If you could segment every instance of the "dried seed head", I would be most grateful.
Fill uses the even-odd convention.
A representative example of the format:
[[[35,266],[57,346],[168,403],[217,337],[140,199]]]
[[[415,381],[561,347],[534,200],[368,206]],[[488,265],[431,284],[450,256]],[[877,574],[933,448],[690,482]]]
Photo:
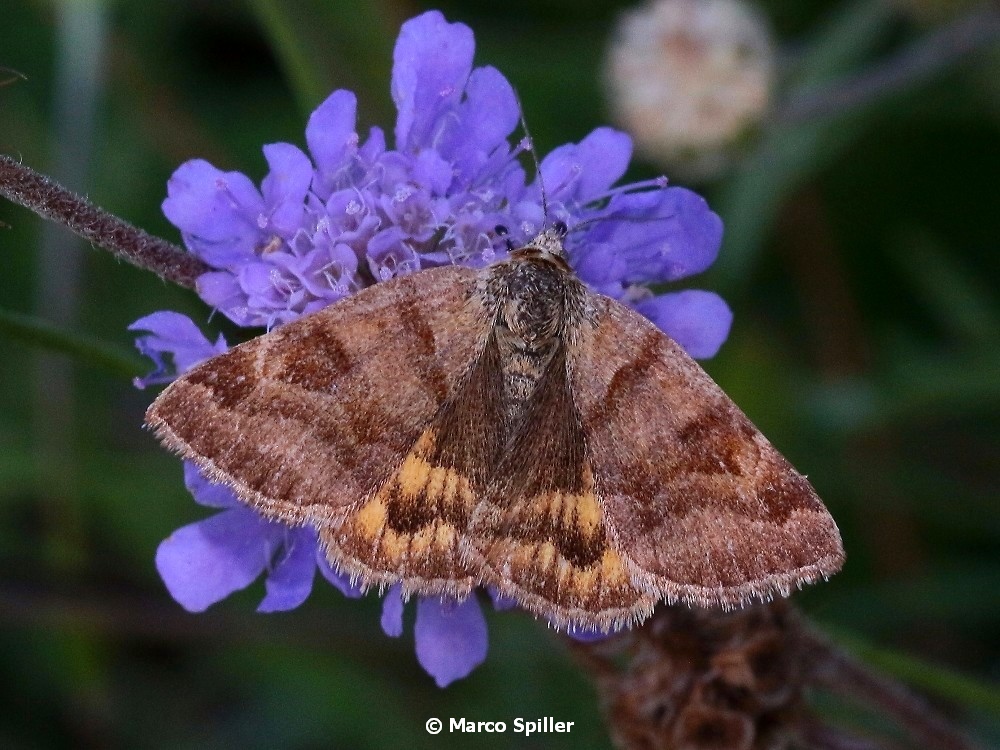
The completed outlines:
[[[661,606],[648,623],[617,642],[628,654],[624,660],[609,656],[609,643],[577,647],[600,672],[599,687],[614,740],[619,747],[682,750],[762,750],[788,747],[796,729],[796,720],[802,710],[805,673],[795,617],[785,601],[729,612]]]

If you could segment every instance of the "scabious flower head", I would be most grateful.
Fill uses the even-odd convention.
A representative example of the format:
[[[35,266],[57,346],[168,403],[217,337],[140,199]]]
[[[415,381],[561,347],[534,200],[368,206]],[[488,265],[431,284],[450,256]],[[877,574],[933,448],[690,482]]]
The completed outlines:
[[[238,325],[273,327],[321,308],[374,283],[443,264],[485,265],[505,257],[507,249],[494,227],[505,225],[515,246],[535,236],[548,220],[586,226],[568,236],[567,252],[580,277],[597,290],[637,307],[695,356],[712,356],[727,336],[732,316],[724,302],[711,292],[690,290],[654,296],[647,285],[681,279],[706,269],[715,259],[721,239],[721,221],[695,193],[657,181],[614,187],[631,159],[631,140],[623,133],[600,127],[578,143],[558,147],[541,162],[540,174],[530,181],[518,158],[528,144],[510,141],[521,117],[512,87],[494,67],[473,68],[474,41],[471,30],[432,11],[404,23],[395,50],[391,93],[399,111],[391,149],[381,129],[372,127],[363,139],[356,131],[356,97],[349,91],[336,91],[311,114],[306,130],[308,153],[288,143],[263,147],[269,171],[259,186],[239,172],[227,172],[199,159],[182,164],[170,179],[163,212],[181,231],[188,249],[215,269],[198,278],[199,295]],[[265,574],[266,593],[261,612],[295,608],[309,595],[316,567],[348,597],[362,593],[328,567],[311,528],[290,528],[265,519],[238,503],[230,490],[211,484],[186,466],[188,486],[197,501],[222,512],[174,532],[157,551],[157,567],[172,595],[186,608],[199,612]],[[415,627],[417,659],[441,686],[465,676],[486,657],[487,626],[475,595],[460,603],[418,597]],[[158,369],[138,385],[162,382],[226,348],[221,338],[213,345],[188,318],[162,311],[136,322],[139,349],[153,358]],[[384,597],[382,627],[389,636],[402,634],[403,599],[394,587]],[[543,209],[542,184],[549,212]]]
[[[775,79],[773,45],[767,24],[746,0],[648,0],[643,6],[624,12],[617,23],[608,55],[606,75],[611,109],[616,120],[634,137],[641,154],[650,161],[693,177],[710,178],[724,169],[748,132],[758,125],[768,110]]]

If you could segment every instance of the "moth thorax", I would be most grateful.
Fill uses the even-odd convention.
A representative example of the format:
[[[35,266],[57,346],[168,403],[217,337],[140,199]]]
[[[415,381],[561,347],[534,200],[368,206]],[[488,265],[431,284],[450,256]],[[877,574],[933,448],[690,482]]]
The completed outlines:
[[[500,279],[498,299],[499,303],[498,325],[504,332],[511,346],[521,351],[541,351],[549,348],[556,340],[562,331],[565,311],[567,274],[547,262],[526,260],[510,263]]]

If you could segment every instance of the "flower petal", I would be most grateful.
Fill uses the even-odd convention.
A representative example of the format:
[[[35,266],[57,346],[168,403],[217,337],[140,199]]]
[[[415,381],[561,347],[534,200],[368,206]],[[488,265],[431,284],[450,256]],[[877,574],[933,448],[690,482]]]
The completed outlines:
[[[235,323],[241,326],[248,326],[259,325],[258,318],[258,311],[249,311],[248,306],[248,298],[246,293],[240,285],[236,274],[230,271],[206,272],[196,279],[196,291],[203,301],[210,306],[219,310]]]
[[[551,151],[541,163],[541,174],[548,200],[566,203],[587,203],[600,197],[624,174],[628,166],[632,151],[631,138],[626,134],[611,128],[604,127],[593,130],[579,144],[567,144]]]
[[[268,523],[252,510],[240,508],[223,511],[203,520],[178,529],[159,545],[156,555],[156,565],[161,577],[174,599],[191,612],[200,612],[234,592],[251,584],[265,569],[276,551],[279,540],[266,529]]]
[[[182,231],[188,247],[209,264],[222,268],[251,258],[261,235],[257,220],[263,210],[264,204],[263,198],[248,177],[238,172],[223,172],[204,160],[191,160],[181,165],[168,180],[168,196],[162,204],[162,209],[167,218]]]
[[[505,596],[493,587],[488,587],[487,591],[492,601],[495,611],[506,611],[517,608],[521,605],[513,598]]]
[[[510,150],[506,139],[517,126],[520,114],[516,96],[511,85],[499,71],[492,67],[484,67],[473,70],[469,77],[464,99],[457,110],[454,122],[445,132],[438,145],[438,151],[452,163],[456,180],[455,185],[464,188],[474,180],[489,161],[492,154],[500,148],[502,156]]]
[[[569,250],[573,267],[580,279],[597,291],[616,298],[621,295],[622,279],[628,276],[631,270],[627,258],[610,243],[597,241],[589,239],[585,242],[571,246]],[[612,289],[618,292],[613,294]]]
[[[312,590],[316,564],[316,531],[311,528],[290,528],[285,533],[285,537],[279,556],[265,582],[266,595],[258,607],[257,612],[265,613],[291,610],[302,604],[308,597]]]
[[[715,355],[728,336],[733,318],[732,312],[726,302],[715,293],[701,290],[684,290],[651,298],[638,303],[635,308],[652,321],[686,350],[693,358],[709,358]]]
[[[192,320],[186,316],[172,311],[159,311],[136,320],[128,330],[148,331],[149,335],[139,336],[135,343],[140,353],[151,358],[156,368],[152,373],[144,378],[136,378],[134,382],[139,389],[153,383],[169,382],[174,376],[189,369],[199,362],[226,351],[228,346],[222,336],[213,344],[206,338]],[[172,366],[165,361],[165,355],[169,355],[172,360]]]
[[[322,548],[317,545],[316,552],[316,562],[321,573],[327,581],[341,592],[346,598],[356,599],[364,596],[365,591],[361,586],[351,583],[350,576],[346,574],[336,571],[331,567]]]
[[[398,637],[402,635],[403,629],[403,621],[404,603],[401,586],[397,583],[387,591],[383,601],[381,620],[381,626],[386,635],[392,637]]]
[[[399,112],[395,130],[396,148],[402,151],[414,152],[423,147],[432,147],[436,129],[440,124],[441,115],[459,103],[471,70],[475,45],[471,29],[461,23],[449,24],[439,11],[429,11],[403,24],[395,46],[392,79],[392,96]]]
[[[674,187],[628,194],[618,194],[611,200],[605,213],[606,219],[595,223],[587,230],[587,241],[605,243],[615,248],[625,260],[628,270],[621,280],[625,283],[658,283],[675,280],[702,272],[714,262],[721,245],[723,226],[720,218],[709,209],[704,199],[687,189]]]
[[[203,506],[218,508],[245,508],[237,498],[233,490],[222,484],[211,481],[204,476],[193,462],[184,460],[184,477],[185,485],[196,501]]]
[[[418,599],[415,629],[416,652],[419,663],[435,680],[439,687],[444,687],[454,681],[465,677],[485,660],[488,647],[488,637],[486,623],[479,604],[474,595],[461,602],[443,601],[436,598],[422,597]]]
[[[336,90],[310,115],[306,130],[306,141],[310,152],[316,164],[316,169],[318,173],[327,177],[331,176],[343,167],[358,148],[358,135],[356,131],[356,114],[357,104],[355,94],[346,90]]]
[[[380,281],[384,281],[399,275],[405,275],[421,269],[420,257],[415,253],[410,244],[406,242],[407,235],[399,226],[391,226],[376,234],[368,244],[368,265],[374,277]]]
[[[435,150],[425,149],[418,154],[414,160],[412,177],[419,186],[424,187],[431,195],[444,195],[450,186],[453,178],[453,164],[444,158]]]
[[[621,630],[613,630],[609,632],[604,632],[599,629],[587,628],[578,628],[565,631],[565,635],[576,641],[583,643],[592,643],[604,640],[618,634]]]
[[[313,167],[311,161],[299,148],[287,143],[277,143],[264,146],[263,151],[270,170],[260,186],[265,202],[265,210],[258,219],[258,228],[269,233],[276,233],[287,239],[291,238],[303,224],[305,197],[313,177]]]

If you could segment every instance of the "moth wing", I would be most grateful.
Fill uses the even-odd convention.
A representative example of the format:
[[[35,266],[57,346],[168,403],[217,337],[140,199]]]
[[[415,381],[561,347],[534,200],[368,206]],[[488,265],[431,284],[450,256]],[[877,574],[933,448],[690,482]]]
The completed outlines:
[[[845,557],[837,525],[807,480],[779,453],[693,359],[644,317],[611,299],[589,293],[594,318],[574,330],[574,345],[569,348],[568,377],[586,436],[587,452],[608,528],[639,587],[662,599],[702,606],[738,607],[754,599],[764,600],[838,571]]]
[[[595,493],[593,472],[586,454],[584,429],[576,411],[567,375],[565,347],[561,343],[537,384],[519,424],[501,452],[488,487],[475,509],[469,529],[467,555],[483,582],[559,627],[607,630],[640,621],[651,613],[657,600],[634,585],[622,558],[614,547],[603,522],[601,505]]]
[[[468,524],[478,499],[485,494],[491,470],[504,439],[503,380],[494,339],[487,324],[479,329],[479,349],[431,420],[427,423],[395,472],[376,491],[354,506],[343,523],[323,529],[321,535],[329,552],[344,561],[341,566],[367,582],[382,585],[401,583],[404,594],[443,594],[458,598],[470,593],[473,581],[464,561]]]
[[[399,571],[381,570],[379,559],[359,560],[339,548],[331,535],[358,514],[397,475],[420,438],[476,360],[490,326],[475,295],[476,271],[452,265],[398,278],[375,285],[318,312],[298,319],[196,366],[165,389],[148,409],[146,421],[167,446],[195,463],[213,480],[230,486],[242,500],[268,516],[292,523],[316,524],[333,562],[368,583],[399,580]],[[470,584],[455,549],[450,569],[438,572],[465,591]],[[383,532],[370,513],[361,526],[376,538]]]

